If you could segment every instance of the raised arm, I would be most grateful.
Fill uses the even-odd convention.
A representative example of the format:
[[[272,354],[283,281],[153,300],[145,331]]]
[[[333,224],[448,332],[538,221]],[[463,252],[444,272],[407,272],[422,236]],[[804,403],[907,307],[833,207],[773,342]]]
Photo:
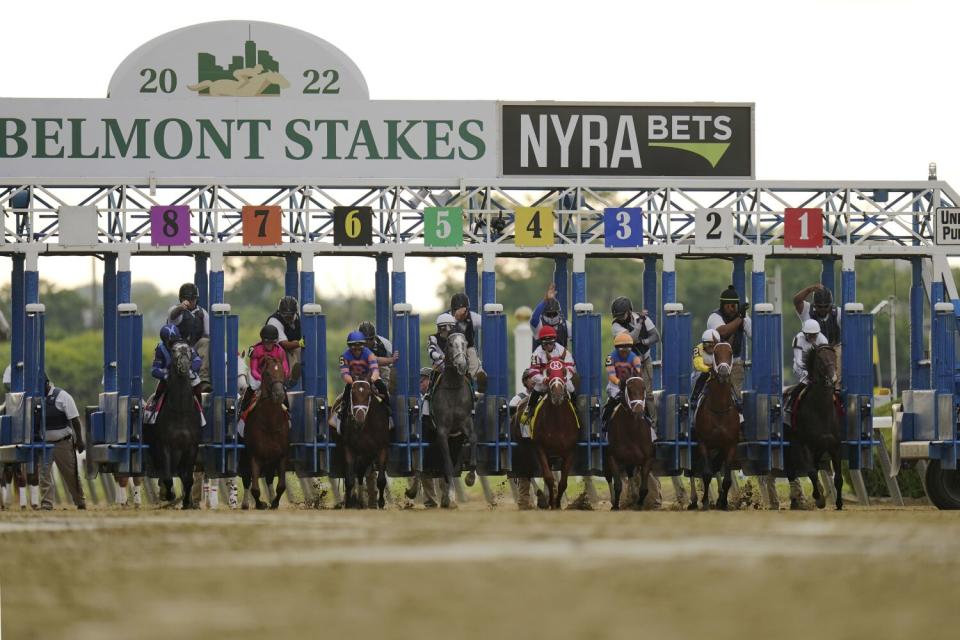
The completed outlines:
[[[800,290],[796,293],[793,299],[793,304],[798,315],[803,313],[804,303],[809,295],[815,291],[823,289],[823,285],[819,283],[815,283]]]

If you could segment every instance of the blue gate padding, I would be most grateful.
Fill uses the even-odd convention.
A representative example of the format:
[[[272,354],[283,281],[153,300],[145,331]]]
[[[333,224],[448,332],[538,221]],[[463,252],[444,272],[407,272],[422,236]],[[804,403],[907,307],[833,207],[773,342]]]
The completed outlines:
[[[601,381],[606,377],[603,371],[603,356],[600,317],[600,313],[594,313],[592,303],[577,303],[574,310],[573,325],[571,337],[573,354],[579,376],[579,385],[576,391],[576,406],[580,423],[578,449],[573,468],[574,475],[602,475],[605,443],[601,433],[600,416],[600,397],[602,385]]]
[[[204,397],[204,410],[207,423],[201,433],[201,456],[205,472],[211,477],[233,477],[238,471],[240,447],[237,436],[237,366],[239,318],[231,313],[230,304],[216,303],[211,306],[209,364],[212,391]]]
[[[44,318],[45,310],[42,304],[33,303],[25,305],[22,362],[12,362],[11,367],[22,369],[23,391],[7,393],[4,414],[0,420],[0,463],[24,463],[31,465],[40,461],[49,461],[52,454],[52,446],[45,443],[44,358]]]
[[[872,451],[876,441],[873,436],[872,411],[874,380],[874,372],[872,355],[873,343],[873,316],[868,312],[864,312],[862,304],[850,302],[844,305],[841,329],[842,348],[841,357],[843,403],[846,413],[844,446],[850,469],[869,469],[873,467]]]
[[[752,319],[752,388],[742,393],[744,415],[743,440],[738,446],[738,456],[745,474],[763,474],[784,469],[785,443],[783,438],[782,385],[783,355],[782,320],[780,313],[774,313],[772,304],[759,303],[754,308]]]
[[[688,312],[684,312],[682,303],[669,303],[664,305],[662,336],[662,374],[663,388],[659,395],[657,428],[658,438],[655,448],[657,458],[666,473],[675,474],[691,469],[693,443],[691,439],[691,428],[689,411],[690,379],[692,364],[692,345],[691,341],[692,319]]]
[[[329,434],[327,398],[328,391],[327,370],[326,320],[320,304],[305,303],[301,311],[301,326],[304,345],[301,351],[301,358],[303,373],[303,392],[291,393],[291,431],[290,440],[295,471],[302,477],[312,477],[329,474],[332,467],[333,444]]]
[[[502,305],[494,303],[484,304],[482,327],[481,353],[483,366],[487,376],[487,387],[477,402],[474,423],[478,443],[477,456],[478,472],[482,475],[500,475],[512,470],[513,445],[510,440],[509,421],[507,410],[509,381],[507,365],[508,361],[507,326]]]

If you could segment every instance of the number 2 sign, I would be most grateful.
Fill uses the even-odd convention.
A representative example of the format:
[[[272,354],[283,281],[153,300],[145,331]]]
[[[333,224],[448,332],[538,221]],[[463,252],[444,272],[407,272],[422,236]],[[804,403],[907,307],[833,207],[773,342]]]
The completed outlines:
[[[697,246],[732,246],[734,242],[733,221],[733,214],[731,208],[704,208],[695,210],[695,233]]]
[[[248,205],[242,208],[242,244],[250,246],[279,245],[282,240],[282,234],[281,207],[277,205],[263,206]]]
[[[785,210],[783,239],[785,248],[819,248],[823,246],[823,211],[819,208],[789,208]]]
[[[184,204],[175,206],[154,206],[150,208],[151,231],[151,244],[158,246],[179,246],[191,244],[190,223],[190,208]]]

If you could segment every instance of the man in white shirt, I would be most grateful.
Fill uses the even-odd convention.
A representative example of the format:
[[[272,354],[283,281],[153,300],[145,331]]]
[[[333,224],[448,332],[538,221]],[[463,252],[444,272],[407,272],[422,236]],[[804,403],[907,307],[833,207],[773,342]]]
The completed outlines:
[[[719,308],[710,314],[707,321],[707,329],[713,329],[718,332],[722,340],[730,344],[733,350],[733,360],[732,379],[734,387],[739,395],[742,391],[744,380],[744,359],[746,355],[746,344],[752,334],[751,319],[747,314],[750,304],[741,304],[739,295],[732,283],[721,295]]]
[[[73,398],[67,392],[53,386],[47,378],[45,382],[45,418],[45,439],[48,444],[53,444],[52,460],[41,465],[40,484],[42,496],[41,508],[45,510],[53,510],[54,488],[52,477],[52,464],[56,463],[65,485],[78,509],[85,509],[85,500],[79,478],[76,454],[84,452],[84,444],[78,409]]]

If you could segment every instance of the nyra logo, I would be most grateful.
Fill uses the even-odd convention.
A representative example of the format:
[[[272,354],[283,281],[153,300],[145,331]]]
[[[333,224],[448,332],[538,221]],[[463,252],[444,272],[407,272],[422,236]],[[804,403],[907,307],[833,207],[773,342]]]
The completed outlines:
[[[724,115],[649,115],[647,119],[648,147],[671,148],[689,152],[704,158],[715,169],[728,149],[733,133],[731,126],[731,117]]]

